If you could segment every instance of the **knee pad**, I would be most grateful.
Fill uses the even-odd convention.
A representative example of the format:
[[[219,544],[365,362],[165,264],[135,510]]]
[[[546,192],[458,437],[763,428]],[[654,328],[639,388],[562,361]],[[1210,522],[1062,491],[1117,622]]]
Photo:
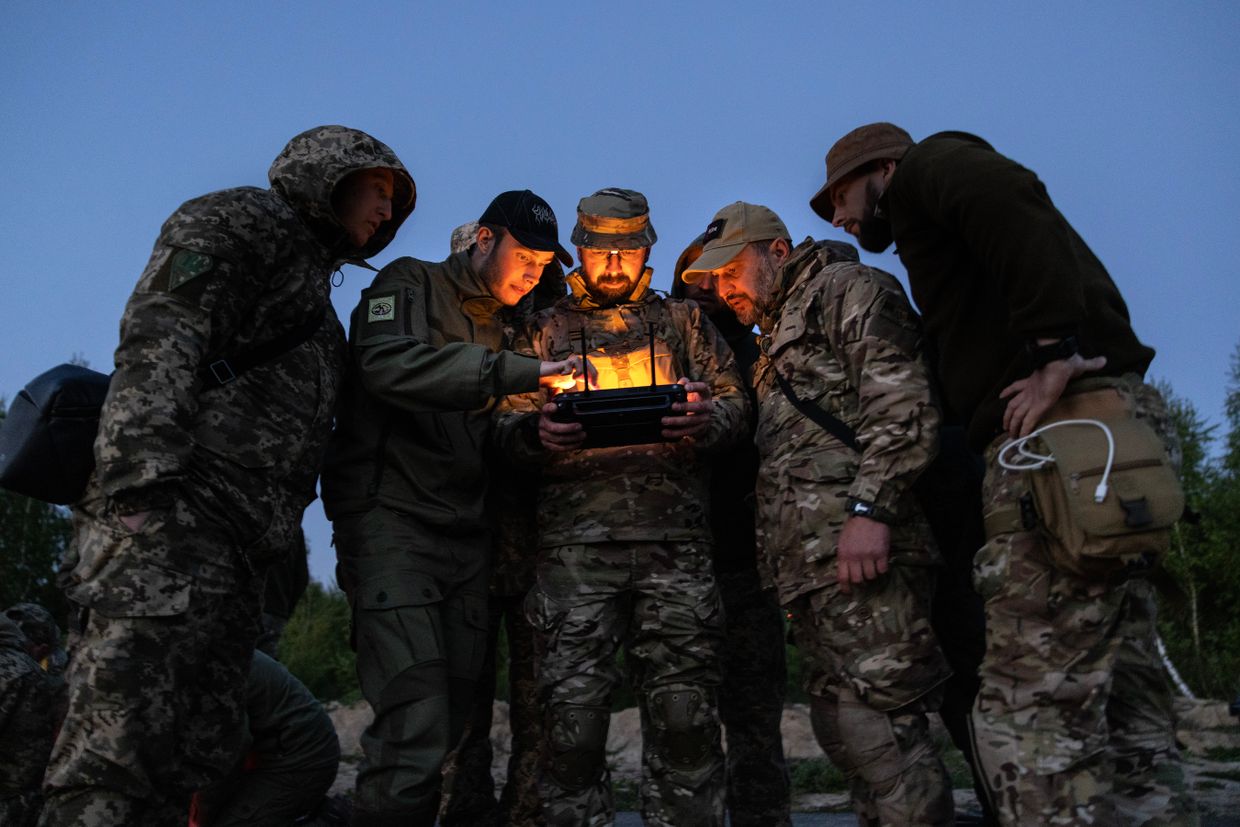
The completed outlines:
[[[656,752],[669,768],[681,772],[691,772],[702,769],[713,761],[718,728],[709,712],[705,690],[699,688],[676,687],[657,690],[649,695],[648,709],[656,731]]]
[[[934,749],[929,737],[928,723],[923,712],[888,713],[858,702],[842,698],[838,709],[838,729],[843,749],[856,772],[873,788],[879,791],[893,783],[907,770]]]
[[[548,774],[562,789],[576,791],[588,788],[601,778],[605,767],[605,746],[610,717],[610,709],[602,706],[581,706],[562,704],[551,709],[552,726],[550,736],[551,754],[549,759]]]

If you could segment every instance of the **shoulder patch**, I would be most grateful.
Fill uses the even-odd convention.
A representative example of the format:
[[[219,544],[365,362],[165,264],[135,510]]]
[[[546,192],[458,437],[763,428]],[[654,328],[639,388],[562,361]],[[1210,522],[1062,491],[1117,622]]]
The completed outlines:
[[[377,297],[369,298],[367,307],[366,320],[369,323],[389,321],[394,321],[396,317],[396,293]]]
[[[171,259],[168,280],[168,290],[173,291],[200,276],[213,270],[216,263],[211,256],[186,249],[178,249]]]

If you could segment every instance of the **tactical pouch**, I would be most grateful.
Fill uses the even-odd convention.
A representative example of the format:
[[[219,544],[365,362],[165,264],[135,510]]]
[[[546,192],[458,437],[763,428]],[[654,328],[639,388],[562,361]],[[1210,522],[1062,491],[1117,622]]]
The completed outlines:
[[[1115,405],[1120,395],[1113,389],[1077,394],[1053,410],[1044,424],[1067,419],[1095,419],[1109,430],[1114,441],[1114,454],[1104,498],[1098,503],[1095,494],[1107,468],[1108,442],[1105,432],[1094,424],[1064,425],[1045,431],[1034,440],[1031,449],[1055,459],[1038,470],[1026,472],[1041,532],[1055,566],[1086,578],[1105,577],[1144,557],[1159,555],[1168,548],[1171,527],[1184,511],[1185,497],[1174,468],[1168,462],[1162,440],[1147,423],[1130,415],[1126,405]]]

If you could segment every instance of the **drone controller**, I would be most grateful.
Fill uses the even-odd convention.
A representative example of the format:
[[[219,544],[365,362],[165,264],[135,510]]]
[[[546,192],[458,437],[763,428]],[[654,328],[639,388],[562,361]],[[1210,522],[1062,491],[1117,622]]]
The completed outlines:
[[[672,405],[688,401],[685,386],[678,384],[655,384],[654,375],[655,354],[654,339],[654,323],[649,325],[650,343],[651,384],[647,386],[592,391],[588,386],[582,391],[561,393],[552,398],[557,410],[550,416],[553,421],[566,423],[581,422],[586,435],[582,448],[595,448],[664,442],[662,417],[676,415]],[[584,329],[579,331],[583,366],[588,376]]]

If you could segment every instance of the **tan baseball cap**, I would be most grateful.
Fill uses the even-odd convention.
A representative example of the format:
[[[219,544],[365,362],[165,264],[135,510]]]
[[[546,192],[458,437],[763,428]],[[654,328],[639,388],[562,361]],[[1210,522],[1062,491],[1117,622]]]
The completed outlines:
[[[701,254],[680,276],[686,284],[695,284],[705,274],[729,264],[749,242],[790,238],[787,228],[775,212],[764,206],[738,201],[725,207],[716,213],[703,235],[704,242]]]
[[[831,188],[852,172],[867,162],[880,159],[890,159],[899,160],[914,143],[908,132],[892,123],[878,122],[859,127],[840,138],[827,152],[825,160],[827,178],[825,183],[809,202],[813,211],[828,222],[832,221],[835,208],[831,198]]]

